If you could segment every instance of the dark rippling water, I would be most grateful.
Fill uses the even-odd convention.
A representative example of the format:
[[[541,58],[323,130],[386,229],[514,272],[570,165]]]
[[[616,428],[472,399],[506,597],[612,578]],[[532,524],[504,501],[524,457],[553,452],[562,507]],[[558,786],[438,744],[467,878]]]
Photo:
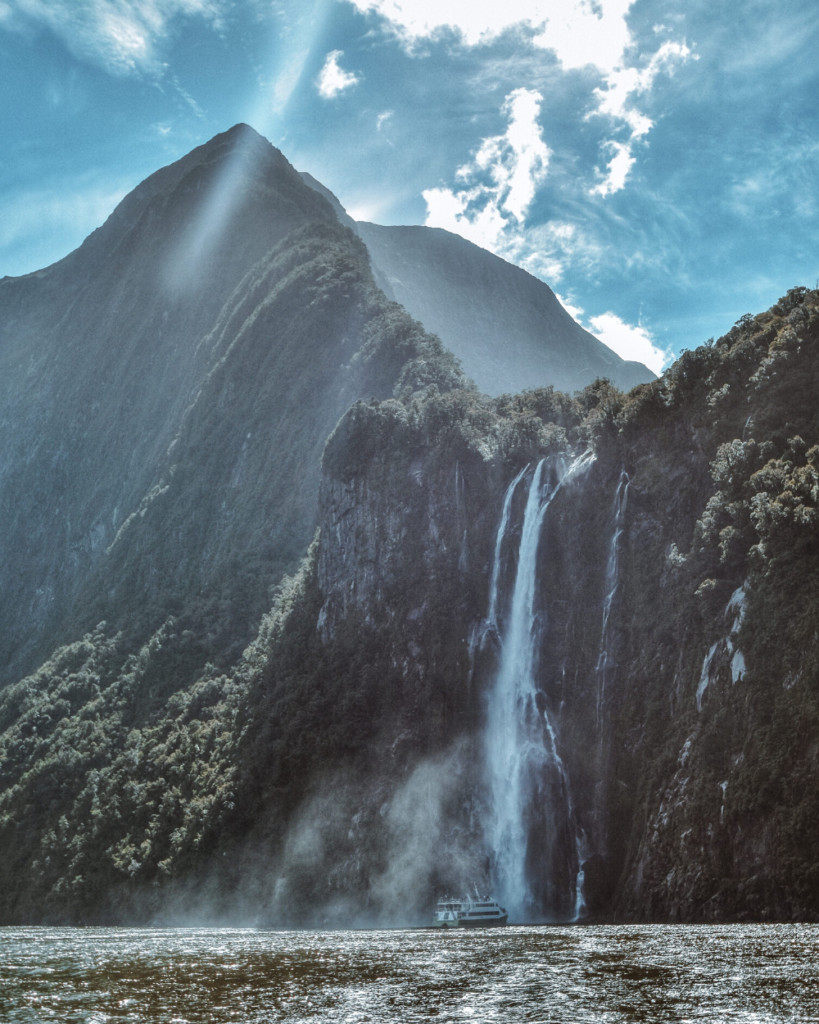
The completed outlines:
[[[112,929],[0,928],[0,1019],[4,1022],[146,1022],[206,1024],[271,1022],[446,1021],[550,1022],[819,1021],[819,925],[673,926],[517,927],[481,932],[388,931],[272,932],[226,929]]]

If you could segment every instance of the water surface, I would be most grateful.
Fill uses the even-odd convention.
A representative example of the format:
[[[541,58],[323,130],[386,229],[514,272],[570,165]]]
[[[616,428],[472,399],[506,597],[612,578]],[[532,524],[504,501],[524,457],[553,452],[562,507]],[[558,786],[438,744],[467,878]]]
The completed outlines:
[[[276,932],[229,929],[0,928],[0,1021],[19,1022],[202,1024],[288,1022],[442,1021],[535,1022],[719,1022],[819,1021],[819,926],[801,925],[513,927],[482,932],[388,931]]]

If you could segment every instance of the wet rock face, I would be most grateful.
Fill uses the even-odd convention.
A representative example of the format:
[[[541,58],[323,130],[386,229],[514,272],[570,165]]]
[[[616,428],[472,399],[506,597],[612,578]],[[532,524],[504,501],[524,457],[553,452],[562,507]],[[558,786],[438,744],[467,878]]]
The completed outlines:
[[[381,490],[372,493],[365,482],[325,481],[321,490],[322,536],[318,565],[318,581],[325,598],[319,618],[319,630],[324,640],[332,640],[334,623],[348,616],[360,616],[369,626],[384,608],[387,590],[399,567],[395,563],[408,530],[407,519],[411,513],[410,507],[391,498]]]
[[[584,482],[555,501],[544,521],[538,568],[537,712],[552,716],[571,787],[573,811],[584,840],[586,907],[596,915],[665,920],[703,920],[808,917],[818,913],[812,865],[814,787],[798,780],[815,779],[816,604],[810,566],[818,555],[813,522],[819,430],[813,401],[818,318],[813,297],[803,296],[798,334],[790,335],[794,315],[768,314],[743,322],[713,350],[706,347],[618,409],[616,436],[600,423],[595,465]],[[400,585],[416,565],[447,564],[440,577],[456,575],[456,502],[440,500],[463,471],[471,517],[483,515],[483,530],[467,529],[470,562],[483,562],[473,601],[455,621],[454,638],[470,645],[469,674],[478,714],[462,717],[478,740],[488,726],[485,696],[497,675],[504,628],[475,640],[487,613],[494,542],[506,485],[520,465],[497,449],[488,476],[434,446],[412,461],[413,430],[400,413],[401,430],[385,435],[373,407],[364,434],[380,438],[380,455],[342,481],[325,467],[322,497],[321,585],[325,598],[322,627],[356,607],[390,644],[412,622],[421,659],[436,645],[436,623],[427,599],[409,598]],[[541,868],[548,842],[532,816],[527,867],[543,904],[560,905],[548,889],[561,873]],[[784,381],[765,375],[784,345],[799,364],[801,404],[786,401]],[[513,501],[509,530],[507,582],[513,578],[522,511]],[[474,797],[485,818],[493,813],[479,770]],[[340,431],[334,443],[357,450],[357,434]],[[618,495],[626,470],[628,505],[618,521]],[[612,543],[621,529],[612,598]],[[798,654],[785,638],[802,636]],[[490,429],[474,447],[489,443]]]

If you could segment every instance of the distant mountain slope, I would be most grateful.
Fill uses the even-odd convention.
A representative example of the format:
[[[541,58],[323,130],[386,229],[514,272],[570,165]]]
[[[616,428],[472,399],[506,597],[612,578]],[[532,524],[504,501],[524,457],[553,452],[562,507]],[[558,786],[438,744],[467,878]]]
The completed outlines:
[[[460,360],[464,370],[486,394],[515,393],[525,389],[550,385],[568,393],[579,390],[599,377],[607,377],[623,391],[654,379],[656,375],[640,362],[626,361],[577,324],[545,283],[457,235],[440,229],[421,226],[385,226],[352,220],[329,189],[305,173],[302,178],[332,203],[340,220],[358,233],[370,251],[374,275],[380,287],[439,337]]]
[[[73,637],[104,618],[135,633],[153,629],[166,613],[198,615],[212,656],[243,645],[268,604],[268,588],[297,564],[314,532],[321,446],[340,415],[361,394],[388,397],[403,362],[423,331],[374,287],[364,245],[337,222],[329,203],[306,185],[282,154],[248,127],[239,125],[148,178],[121,202],[108,221],[67,258],[42,271],[0,281],[0,511],[4,527],[0,535],[0,679],[17,678],[64,637]],[[402,355],[396,362],[378,346],[394,328],[402,332]]]

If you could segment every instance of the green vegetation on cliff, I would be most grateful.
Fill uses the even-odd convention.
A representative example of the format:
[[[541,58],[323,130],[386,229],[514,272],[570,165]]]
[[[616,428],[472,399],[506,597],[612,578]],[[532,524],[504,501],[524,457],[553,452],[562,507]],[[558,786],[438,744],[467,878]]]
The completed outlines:
[[[287,292],[287,260],[322,295],[332,289],[335,311],[352,295],[347,321],[363,340],[347,363],[381,398],[352,402],[324,446],[316,538],[299,571],[276,590],[255,638],[233,665],[209,666],[194,623],[170,609],[137,651],[118,628],[101,625],[0,695],[0,914],[5,921],[146,919],[190,911],[286,921],[385,919],[396,892],[405,905],[485,872],[480,733],[495,654],[473,642],[486,608],[492,554],[504,490],[517,472],[540,457],[594,448],[597,459],[584,483],[560,495],[546,524],[539,576],[545,628],[539,669],[543,698],[553,708],[580,818],[597,843],[587,871],[592,911],[638,918],[813,917],[817,914],[817,679],[816,508],[819,497],[819,295],[796,289],[768,313],[745,318],[725,337],[684,355],[662,378],[624,395],[602,380],[572,398],[547,389],[490,400],[466,384],[449,355],[395,306],[358,287],[364,259],[341,229],[323,227],[294,237],[270,262]],[[611,502],[623,467],[631,479],[611,645],[616,667],[605,700],[605,742],[599,741],[595,701],[606,555],[611,538]],[[229,362],[217,368],[189,413],[168,463],[197,465],[210,407],[233,387]],[[209,344],[242,345],[229,311]],[[210,501],[205,489],[192,492],[194,505]]]

